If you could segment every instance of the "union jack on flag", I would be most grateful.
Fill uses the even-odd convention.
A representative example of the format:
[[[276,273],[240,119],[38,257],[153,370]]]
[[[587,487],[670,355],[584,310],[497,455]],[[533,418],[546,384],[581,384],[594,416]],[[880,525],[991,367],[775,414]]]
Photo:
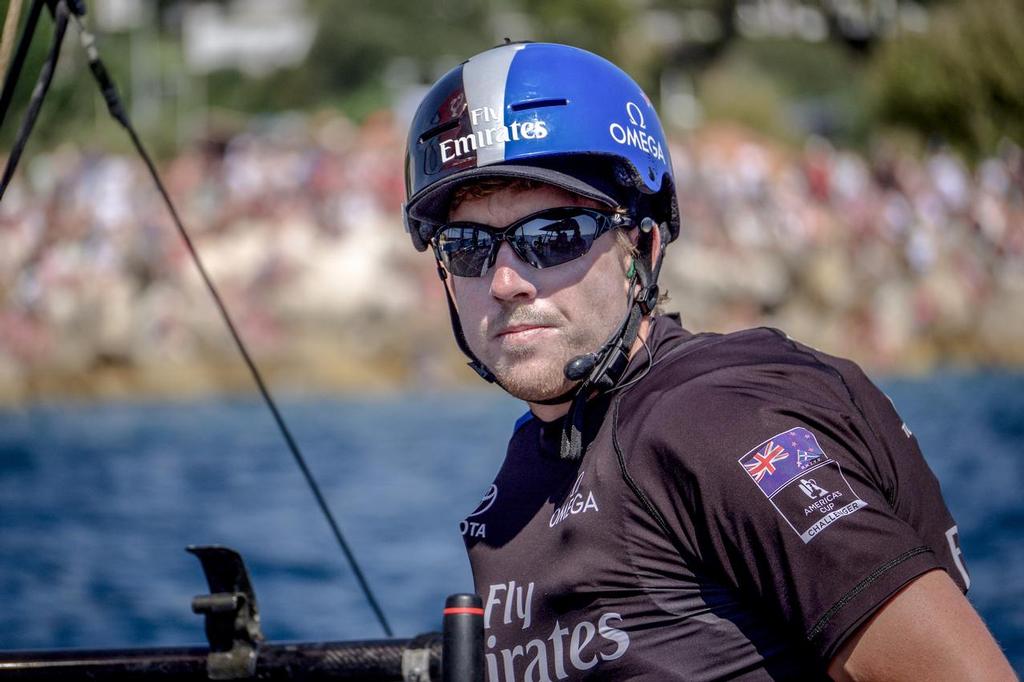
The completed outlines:
[[[775,445],[774,441],[769,441],[760,452],[755,453],[752,460],[743,464],[744,467],[756,482],[760,482],[765,475],[773,475],[776,471],[775,462],[788,458],[789,454],[780,445]]]
[[[751,478],[765,494],[769,497],[807,470],[828,459],[815,437],[810,431],[802,427],[797,427],[772,437],[751,450],[738,461]]]

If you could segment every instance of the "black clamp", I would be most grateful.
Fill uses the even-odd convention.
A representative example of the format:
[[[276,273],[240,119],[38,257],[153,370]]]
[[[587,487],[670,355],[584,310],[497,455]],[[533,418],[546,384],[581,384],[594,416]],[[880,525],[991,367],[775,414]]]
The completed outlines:
[[[637,295],[635,301],[640,307],[642,314],[646,316],[652,312],[657,305],[659,299],[660,291],[658,284],[655,283],[643,288]]]
[[[259,646],[265,640],[260,628],[258,608],[247,570],[241,556],[230,548],[218,546],[190,546],[185,549],[200,559],[210,590],[210,594],[196,596],[192,602],[193,613],[205,615],[205,629],[210,649],[207,659],[207,672],[209,679],[222,680],[251,678],[255,675]]]

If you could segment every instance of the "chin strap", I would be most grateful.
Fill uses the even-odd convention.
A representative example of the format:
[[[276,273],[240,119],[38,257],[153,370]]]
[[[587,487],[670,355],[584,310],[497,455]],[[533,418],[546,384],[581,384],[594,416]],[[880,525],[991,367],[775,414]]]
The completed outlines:
[[[631,349],[638,336],[642,320],[654,310],[659,297],[657,279],[666,242],[667,226],[663,225],[659,231],[661,241],[658,258],[651,268],[648,264],[652,262],[654,219],[644,218],[640,224],[640,233],[637,243],[638,257],[633,260],[627,315],[616,331],[596,353],[573,360],[566,368],[567,377],[573,370],[574,366],[586,359],[588,365],[593,360],[592,370],[575,391],[572,403],[563,423],[560,454],[563,459],[578,460],[583,454],[583,438],[587,400],[598,394],[610,391],[619,383],[629,363]]]
[[[588,399],[612,388],[618,383],[628,365],[630,348],[637,337],[644,314],[635,297],[630,295],[629,312],[610,343],[602,349],[600,361],[589,377],[575,388],[570,408],[563,423],[560,451],[561,458],[569,460],[578,460],[583,454],[583,433],[585,426],[585,413]]]
[[[447,278],[447,273],[438,260],[437,267],[437,272],[445,292],[453,334],[460,349],[470,360],[468,364],[480,377],[489,383],[495,383],[501,386],[496,377],[475,355],[470,349],[463,333],[459,316],[448,286],[446,282]]]

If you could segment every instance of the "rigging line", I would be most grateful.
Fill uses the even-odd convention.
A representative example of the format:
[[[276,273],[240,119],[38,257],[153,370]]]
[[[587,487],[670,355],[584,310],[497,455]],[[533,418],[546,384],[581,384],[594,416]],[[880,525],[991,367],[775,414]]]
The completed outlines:
[[[51,84],[68,24],[69,10],[64,0],[59,0],[54,11],[55,28],[50,50],[42,68],[14,144],[8,157],[0,185],[0,201],[3,198],[37,119],[43,102]],[[23,35],[22,45],[26,47],[31,38]],[[13,80],[17,80],[12,71],[13,78],[10,90],[13,94]],[[8,95],[6,86],[3,95]],[[15,64],[20,70],[20,64]]]
[[[4,81],[2,93],[0,93],[0,129],[2,127],[9,109],[16,85],[21,73],[32,40],[35,34],[35,29],[45,0],[33,0],[33,2],[16,50],[14,59],[10,67],[4,71]],[[11,15],[9,9],[8,22]],[[7,29],[5,24],[5,35]]]
[[[393,637],[393,632],[354,555],[332,514],[323,495],[267,387],[240,336],[223,302],[205,268],[159,176],[155,166],[132,125],[114,84],[99,56],[93,37],[76,15],[82,43],[88,56],[89,66],[102,93],[111,116],[126,129],[136,149],[145,163],[191,256],[258,388],[329,525],[382,629],[388,637]]]

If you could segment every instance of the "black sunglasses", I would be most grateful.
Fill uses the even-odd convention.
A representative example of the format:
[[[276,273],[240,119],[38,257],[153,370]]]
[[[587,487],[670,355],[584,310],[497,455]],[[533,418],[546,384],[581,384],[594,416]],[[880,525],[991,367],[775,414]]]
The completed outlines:
[[[556,266],[576,259],[588,252],[598,237],[612,229],[631,225],[629,219],[620,212],[580,207],[560,207],[543,210],[527,216],[503,228],[497,228],[473,222],[455,222],[442,225],[432,239],[436,256],[448,272],[461,277],[481,277],[494,265],[502,241],[507,242],[515,254],[524,262],[538,269]]]

